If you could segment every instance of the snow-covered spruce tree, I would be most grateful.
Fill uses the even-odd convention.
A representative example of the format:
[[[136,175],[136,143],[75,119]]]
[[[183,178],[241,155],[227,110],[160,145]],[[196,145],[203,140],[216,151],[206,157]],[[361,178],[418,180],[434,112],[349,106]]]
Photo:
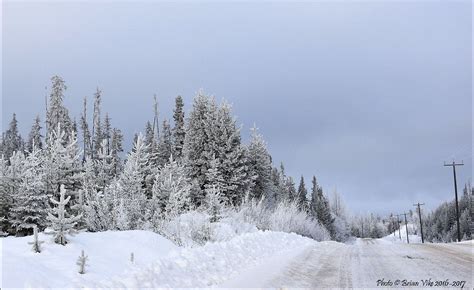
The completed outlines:
[[[208,146],[210,139],[206,132],[206,126],[208,125],[206,121],[210,110],[216,110],[214,104],[212,107],[213,100],[205,95],[201,90],[194,99],[193,107],[186,121],[186,131],[183,152],[184,162],[188,177],[195,181],[195,187],[193,188],[192,201],[195,205],[199,206],[202,202],[204,198],[204,186],[206,182],[206,177],[205,175],[209,167],[208,159],[213,155]]]
[[[67,241],[66,234],[70,234],[74,233],[74,227],[81,216],[76,216],[68,215],[65,207],[70,199],[69,195],[66,199],[65,196],[66,190],[64,185],[60,185],[60,196],[59,200],[55,200],[51,198],[51,202],[56,205],[52,210],[55,215],[48,213],[48,220],[53,231],[55,243],[66,245]]]
[[[222,173],[222,165],[220,160],[213,155],[213,157],[210,162],[210,167],[206,174],[207,184],[205,184],[205,190],[206,194],[210,192],[214,194],[217,192],[219,195],[219,201],[226,203],[228,202],[227,198],[221,194],[223,189],[226,185],[225,178]]]
[[[100,191],[104,192],[107,185],[109,184],[113,177],[113,157],[108,150],[108,141],[105,139],[103,139],[100,146],[99,150],[97,150],[97,154],[95,162],[95,169],[97,180],[97,185]]]
[[[10,213],[10,209],[13,202],[13,198],[12,198],[9,184],[10,182],[8,174],[8,169],[7,160],[4,159],[2,154],[0,157],[0,232],[1,236],[6,235],[6,231],[10,228],[10,224],[7,218]]]
[[[92,145],[93,145],[92,150],[92,159],[93,159],[97,158],[97,154],[99,149],[100,149],[100,145],[103,139],[101,120],[101,96],[102,92],[98,87],[94,95],[94,104],[93,119],[92,136],[93,140]]]
[[[160,170],[156,176],[153,188],[153,193],[152,204],[158,207],[153,209],[153,212],[164,213],[166,217],[173,218],[191,207],[190,197],[191,185],[189,178],[187,178],[184,166],[174,160],[171,156],[168,163]]]
[[[110,146],[112,158],[112,175],[114,176],[118,176],[118,174],[122,171],[123,165],[120,157],[120,153],[123,152],[122,141],[123,143],[123,135],[119,129],[113,127],[111,137],[111,142]]]
[[[12,156],[14,152],[19,152],[23,151],[23,141],[18,131],[18,122],[16,118],[16,114],[14,113],[8,129],[6,131],[3,138],[2,139],[2,148],[4,156],[7,160]]]
[[[78,195],[78,192],[81,187],[81,182],[82,178],[81,173],[81,154],[75,137],[75,133],[70,133],[70,138],[66,139],[67,134],[62,128],[62,124],[58,124],[56,130],[52,130],[48,142],[45,152],[43,155],[44,160],[43,162],[45,171],[44,180],[48,196],[58,198],[60,193],[60,185],[63,184],[68,191],[68,195],[72,196],[72,204]]]
[[[83,111],[81,117],[81,125],[83,144],[83,163],[85,162],[87,158],[91,158],[91,152],[92,148],[91,141],[92,143],[89,127],[87,120],[87,97],[84,97],[83,104]]]
[[[158,165],[159,167],[163,167],[169,160],[172,154],[173,146],[173,144],[171,130],[170,126],[167,120],[164,120],[163,123],[160,137],[157,149],[158,159]]]
[[[270,197],[266,196],[270,194],[271,178],[271,172],[272,168],[270,155],[267,150],[266,144],[261,134],[258,133],[258,130],[255,125],[251,130],[251,138],[250,143],[248,146],[248,158],[249,176],[253,181],[249,190],[250,194],[250,198],[255,198],[259,200],[264,196],[267,200]]]
[[[298,188],[297,195],[297,199],[299,207],[299,209],[303,211],[307,211],[308,210],[307,195],[307,190],[305,185],[304,178],[302,175],[300,181]]]
[[[224,207],[223,197],[222,195],[216,187],[217,186],[212,186],[207,188],[206,187],[206,192],[205,203],[206,209],[210,216],[210,222],[216,222],[221,218],[221,214]]]
[[[33,151],[33,147],[35,147],[38,149],[42,149],[43,147],[41,131],[40,119],[37,115],[33,124],[29,134],[28,139],[26,146],[26,148],[28,152],[32,152]]]
[[[210,138],[208,145],[207,143],[208,151],[212,155],[208,155],[208,169],[213,155],[219,160],[221,166],[219,169],[221,175],[223,176],[224,182],[221,193],[229,205],[237,205],[242,202],[251,184],[252,180],[248,175],[247,158],[247,152],[245,147],[241,143],[240,129],[236,127],[236,122],[232,114],[230,105],[225,102],[223,102],[217,111],[210,109],[205,120],[206,125],[206,133]],[[210,104],[212,109],[213,103]]]
[[[51,80],[52,84],[51,92],[49,100],[48,109],[46,113],[46,132],[47,144],[51,135],[53,130],[54,131],[58,128],[59,124],[64,131],[64,135],[63,139],[66,141],[70,138],[72,131],[72,121],[69,116],[68,109],[63,105],[64,93],[67,88],[64,81],[61,77],[57,76],[53,76]]]
[[[315,176],[313,176],[312,182],[313,186],[312,186],[310,210],[312,215],[326,228],[331,235],[331,237],[334,237],[334,220],[331,214],[329,203],[326,198],[323,194],[323,190],[318,184]]]
[[[13,206],[11,210],[11,221],[12,225],[15,229],[17,235],[21,236],[31,234],[34,227],[45,228],[47,213],[49,208],[48,199],[44,185],[43,168],[41,163],[40,150],[33,146],[32,152],[28,155],[24,161],[23,169],[21,175],[21,179],[18,192],[14,200]]]
[[[34,226],[33,229],[33,240],[32,242],[28,242],[28,244],[32,245],[32,248],[33,252],[37,253],[41,253],[41,244],[45,242],[41,241],[39,241],[38,236],[38,230],[37,226]]]
[[[290,201],[294,201],[297,200],[297,193],[294,181],[292,177],[290,176],[288,176],[286,180],[286,186],[288,194],[288,197]]]
[[[175,107],[173,117],[174,123],[173,132],[173,154],[174,158],[179,160],[181,157],[184,144],[185,136],[185,122],[184,105],[183,100],[181,96],[177,96],[175,100]]]
[[[79,268],[78,273],[81,274],[85,274],[85,269],[87,265],[88,256],[85,255],[84,250],[82,250],[81,253],[81,255],[79,256],[77,261],[76,264]]]
[[[9,233],[16,233],[15,228],[13,227],[11,222],[12,212],[11,210],[15,200],[19,193],[21,182],[22,173],[24,172],[23,168],[25,164],[25,155],[21,152],[13,152],[13,154],[9,160],[9,166],[4,162],[1,163],[2,167],[1,170],[3,171],[2,176],[2,184],[0,184],[0,190],[2,190],[2,197],[0,207],[0,216],[6,218],[2,224],[3,230]]]
[[[144,142],[142,135],[139,134],[132,150],[129,154],[122,173],[119,178],[119,194],[118,198],[122,198],[125,203],[127,215],[129,219],[129,225],[130,229],[138,229],[144,224],[145,206],[147,198],[145,189],[146,189],[145,179],[150,169],[149,163],[149,155],[147,152],[148,149]]]
[[[110,147],[112,132],[111,118],[110,118],[108,113],[106,113],[104,120],[103,126],[102,130],[103,140],[106,140],[106,153],[109,154],[111,150]],[[102,143],[101,146],[102,148]]]

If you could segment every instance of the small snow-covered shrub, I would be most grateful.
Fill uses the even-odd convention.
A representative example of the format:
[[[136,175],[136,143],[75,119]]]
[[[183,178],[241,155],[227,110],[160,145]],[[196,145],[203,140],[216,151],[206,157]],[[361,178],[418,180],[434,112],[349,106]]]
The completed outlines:
[[[203,245],[210,240],[210,217],[205,213],[197,211],[190,211],[183,214],[161,221],[158,232],[166,237],[178,245],[183,246]]]

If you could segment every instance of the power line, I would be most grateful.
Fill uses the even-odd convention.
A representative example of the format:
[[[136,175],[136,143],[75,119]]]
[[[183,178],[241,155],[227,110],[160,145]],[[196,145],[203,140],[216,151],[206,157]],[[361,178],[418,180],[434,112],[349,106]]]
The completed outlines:
[[[463,162],[459,163],[457,163],[454,161],[450,164],[445,162],[444,165],[445,166],[451,166],[453,169],[454,184],[455,194],[456,211],[457,229],[458,242],[462,241],[461,240],[460,226],[459,217],[459,213],[458,198],[457,189],[456,170],[456,166],[462,166],[464,165]]]
[[[424,203],[420,204],[419,201],[416,205],[415,203],[414,206],[417,206],[420,223],[421,238],[423,244],[424,242],[423,229],[422,224],[421,211],[420,206],[423,205],[424,205]]]

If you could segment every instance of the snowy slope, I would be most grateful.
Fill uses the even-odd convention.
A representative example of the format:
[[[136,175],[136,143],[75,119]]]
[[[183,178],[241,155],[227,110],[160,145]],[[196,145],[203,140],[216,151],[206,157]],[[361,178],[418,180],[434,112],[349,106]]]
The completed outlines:
[[[132,231],[114,232],[110,231],[97,233],[81,233],[71,238],[69,245],[61,246],[53,243],[50,236],[40,235],[40,240],[45,241],[42,253],[36,254],[31,251],[31,246],[26,243],[32,240],[32,236],[21,238],[9,237],[0,240],[3,245],[3,288],[33,287],[31,288],[48,287],[63,288],[67,287],[122,288],[167,287],[202,287],[219,285],[228,279],[237,278],[247,271],[271,258],[278,258],[274,261],[284,261],[287,255],[294,256],[308,247],[318,243],[313,240],[296,235],[278,232],[258,232],[243,234],[228,241],[209,243],[202,247],[186,248],[178,248],[168,240],[155,233],[143,231]],[[77,274],[76,260],[83,248],[89,259],[85,275]],[[269,264],[266,272],[275,272],[279,264]],[[130,263],[130,252],[134,252],[135,264]]]
[[[145,231],[127,231],[117,232],[109,231],[98,233],[81,233],[70,238],[70,243],[65,246],[58,245],[52,242],[52,236],[39,234],[39,238],[46,242],[42,245],[43,251],[38,254],[31,251],[31,246],[27,243],[32,240],[31,236],[22,238],[10,237],[0,239],[3,248],[2,255],[3,288],[8,287],[12,288],[23,287],[53,287],[62,288],[74,285],[88,285],[104,280],[109,280],[136,266],[147,265],[179,248],[168,240],[157,234]],[[82,249],[89,258],[86,274],[82,275],[77,273],[76,261]],[[130,256],[133,251],[135,259],[135,266],[130,261]]]

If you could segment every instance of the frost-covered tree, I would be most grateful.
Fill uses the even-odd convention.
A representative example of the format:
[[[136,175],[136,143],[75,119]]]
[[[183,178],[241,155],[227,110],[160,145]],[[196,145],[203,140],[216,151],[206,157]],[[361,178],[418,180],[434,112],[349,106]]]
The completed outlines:
[[[121,152],[123,152],[122,141],[123,143],[123,135],[119,129],[115,128],[113,130],[112,128],[111,142],[110,146],[111,150],[112,160],[111,159],[112,167],[112,174],[113,176],[117,176],[122,170],[123,165],[120,156]]]
[[[87,99],[88,98],[84,97],[83,104],[83,111],[81,117],[81,125],[83,144],[83,162],[85,162],[88,157],[91,158],[92,154],[91,134],[89,128],[89,126],[87,120]]]
[[[103,135],[102,131],[101,118],[101,96],[102,92],[98,87],[94,95],[94,104],[93,119],[92,136],[93,140],[92,155],[92,159],[98,158],[97,157],[97,153],[100,148],[101,143],[104,138]]]
[[[20,186],[22,182],[22,174],[24,171],[25,159],[25,155],[21,152],[13,152],[13,154],[9,160],[9,166],[4,159],[0,164],[2,173],[0,188],[2,196],[0,202],[0,216],[5,218],[2,223],[2,227],[4,231],[11,233],[15,233],[15,229],[16,228],[12,227],[11,218],[12,212],[11,212],[14,202],[15,198],[19,195]]]
[[[224,203],[222,194],[219,191],[215,186],[214,186],[206,188],[206,192],[205,205],[207,211],[211,217],[210,220],[212,222],[216,222],[220,219],[222,211],[224,207]]]
[[[26,146],[28,148],[26,148],[28,152],[32,152],[34,147],[41,149],[43,148],[40,120],[39,116],[38,115],[35,119],[29,134],[28,139]]]
[[[39,241],[38,234],[38,230],[37,226],[34,226],[33,229],[33,240],[32,242],[28,242],[28,244],[32,245],[32,248],[33,252],[37,253],[41,253],[41,244],[45,243],[43,241]]]
[[[258,130],[255,125],[251,130],[251,138],[250,143],[248,146],[248,166],[249,176],[253,181],[249,190],[250,194],[250,197],[260,200],[264,195],[267,200],[270,194],[271,184],[271,173],[272,167],[270,154],[268,153],[266,144],[261,134],[258,133]]]
[[[197,205],[201,204],[204,198],[204,186],[206,182],[206,174],[209,167],[209,159],[212,155],[208,146],[210,143],[210,138],[206,133],[207,119],[211,110],[215,111],[216,110],[214,102],[212,99],[206,96],[200,91],[194,99],[193,108],[186,122],[186,131],[183,152],[184,162],[188,176],[195,181],[196,186],[193,191],[192,199],[193,203]]]
[[[289,199],[290,201],[294,201],[297,200],[297,193],[294,181],[292,177],[290,176],[288,176],[286,180],[286,186],[288,194]]]
[[[16,231],[17,235],[31,234],[33,227],[45,228],[48,209],[48,197],[46,193],[44,182],[43,172],[40,155],[42,152],[34,147],[32,152],[28,155],[24,161],[23,169],[21,173],[21,179],[19,189],[14,201],[11,211],[11,222]]]
[[[329,202],[323,194],[323,190],[318,184],[315,176],[313,176],[312,182],[313,186],[312,186],[310,210],[312,215],[328,230],[332,237],[334,236],[334,225],[333,227],[334,220],[331,214]]]
[[[76,264],[79,267],[78,272],[80,274],[85,274],[85,269],[87,265],[88,255],[87,257],[84,253],[84,250],[82,250],[81,253],[81,255],[79,256],[77,261]]]
[[[65,196],[66,190],[64,185],[60,185],[60,196],[59,200],[51,199],[51,201],[56,207],[52,209],[54,215],[48,212],[48,220],[53,231],[55,244],[56,243],[66,246],[67,242],[66,234],[70,234],[74,232],[74,227],[80,218],[80,216],[69,215],[66,210],[65,205],[71,200],[69,195],[66,199]]]
[[[173,146],[172,135],[170,126],[167,120],[164,120],[163,123],[160,137],[157,149],[158,159],[158,166],[163,167],[169,160],[172,154]]]
[[[142,135],[139,134],[132,150],[129,154],[123,170],[118,180],[119,184],[119,197],[124,199],[129,221],[129,227],[132,229],[137,229],[144,223],[145,209],[145,205],[147,197],[145,179],[149,170],[149,158],[148,149],[144,142]]]
[[[308,209],[307,198],[307,190],[305,185],[304,178],[302,175],[300,181],[298,188],[297,195],[297,200],[299,207],[299,209],[305,211]]]
[[[219,201],[228,202],[227,198],[221,194],[226,185],[225,178],[222,173],[222,162],[213,155],[213,157],[210,162],[210,167],[206,175],[207,182],[205,185],[205,189],[206,195],[210,191],[217,191],[221,195]]]
[[[168,217],[174,217],[183,212],[191,207],[190,201],[191,181],[187,178],[184,166],[173,160],[171,156],[169,162],[160,170],[156,176],[153,188],[153,201],[156,206],[159,206],[153,210],[159,213],[163,213]]]
[[[184,147],[185,133],[185,122],[184,105],[183,100],[181,96],[177,96],[175,100],[175,107],[173,117],[174,121],[173,134],[173,155],[176,159],[180,159],[182,155],[183,145]]]
[[[108,114],[109,113],[106,113],[104,121],[102,130],[103,134],[103,140],[106,140],[106,153],[109,154],[111,150],[110,151],[110,146],[112,134],[112,130],[111,119]],[[101,148],[102,146],[102,141],[101,143]]]
[[[95,161],[95,169],[97,180],[97,185],[102,192],[103,192],[108,184],[109,184],[113,177],[114,164],[113,163],[113,155],[109,153],[108,146],[108,141],[105,139],[103,139],[100,147],[97,153],[97,157]]]
[[[205,134],[210,137],[209,143],[206,144],[208,153],[207,160],[207,167],[209,169],[213,154],[219,160],[221,165],[219,170],[224,179],[224,183],[221,193],[228,203],[232,205],[240,204],[243,200],[251,184],[252,178],[248,176],[247,157],[247,152],[245,147],[241,143],[240,129],[236,125],[236,121],[233,116],[231,110],[231,106],[224,101],[217,110],[211,109],[216,105],[211,101],[211,107],[205,120],[206,128]]]
[[[2,139],[2,147],[3,153],[5,157],[7,160],[12,156],[14,152],[19,152],[23,150],[23,141],[18,131],[18,122],[16,118],[16,114],[13,114],[13,116],[8,128],[5,133],[3,138]]]
[[[64,81],[61,77],[57,76],[53,76],[51,80],[52,82],[52,86],[51,91],[46,118],[46,137],[48,140],[50,136],[51,138],[51,133],[57,129],[60,123],[65,133],[64,139],[67,140],[71,136],[72,130],[72,121],[69,116],[68,109],[63,105],[64,97],[64,93],[67,88]]]

